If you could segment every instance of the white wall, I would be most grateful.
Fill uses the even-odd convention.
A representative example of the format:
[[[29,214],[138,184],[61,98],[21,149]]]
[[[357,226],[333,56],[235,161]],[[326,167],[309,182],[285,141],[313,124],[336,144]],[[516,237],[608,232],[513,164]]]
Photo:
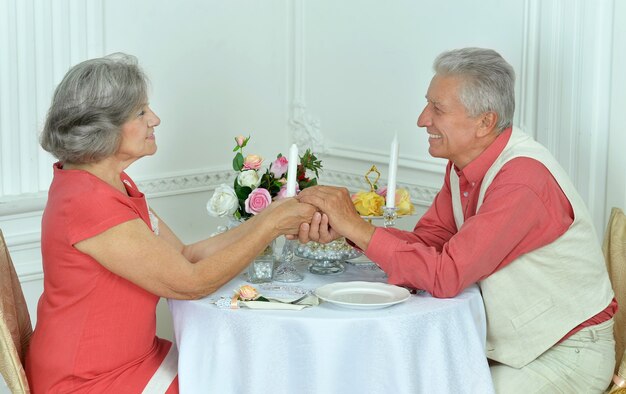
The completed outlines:
[[[136,55],[152,81],[151,105],[163,121],[156,134],[160,152],[135,164],[129,169],[157,211],[185,241],[194,241],[212,232],[218,221],[205,215],[204,205],[216,185],[231,180],[232,137],[240,133],[253,136],[247,151],[271,159],[279,152],[285,152],[292,141],[321,153],[324,163],[323,182],[365,189],[363,174],[375,163],[385,178],[389,142],[396,131],[400,140],[399,184],[409,188],[421,214],[441,185],[444,163],[428,156],[426,134],[415,125],[432,72],[432,59],[443,50],[466,46],[492,47],[502,53],[517,71],[515,123],[527,129],[559,158],[587,202],[599,232],[603,231],[610,206],[626,206],[625,154],[625,78],[626,6],[621,1],[550,0],[472,1],[466,0],[381,2],[372,0],[280,0],[248,1],[190,0],[175,2],[163,0],[88,0],[81,2],[66,0],[0,1],[0,224],[9,245],[35,321],[35,304],[43,286],[39,248],[39,222],[51,173],[52,158],[38,148],[36,137],[54,88],[69,66],[87,58],[121,50]],[[168,337],[172,328],[165,324],[159,328]]]

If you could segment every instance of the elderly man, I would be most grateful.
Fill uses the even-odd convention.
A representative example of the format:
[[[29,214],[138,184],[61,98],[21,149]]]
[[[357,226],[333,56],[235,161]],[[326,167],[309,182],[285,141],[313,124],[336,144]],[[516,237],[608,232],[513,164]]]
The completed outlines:
[[[321,186],[303,190],[298,198],[317,207],[323,214],[316,214],[312,223],[301,225],[299,239],[326,242],[340,235],[349,239],[386,272],[390,283],[424,289],[437,297],[453,297],[475,282],[481,289],[487,316],[487,352],[497,393],[600,393],[609,385],[615,361],[613,330],[613,317],[617,306],[594,229],[585,205],[566,173],[546,149],[512,125],[514,109],[514,70],[495,50],[466,48],[442,53],[434,62],[435,74],[426,93],[427,104],[418,119],[417,126],[426,128],[431,156],[449,159],[443,186],[429,209],[411,232],[373,226],[360,218],[346,189]]]

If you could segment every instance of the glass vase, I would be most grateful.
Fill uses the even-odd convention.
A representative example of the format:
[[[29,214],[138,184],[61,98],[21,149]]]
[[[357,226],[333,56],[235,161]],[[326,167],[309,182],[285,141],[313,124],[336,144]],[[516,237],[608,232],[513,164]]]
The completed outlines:
[[[275,239],[266,247],[264,251],[257,256],[250,264],[247,269],[248,282],[253,283],[263,283],[272,281],[274,270],[274,253]]]

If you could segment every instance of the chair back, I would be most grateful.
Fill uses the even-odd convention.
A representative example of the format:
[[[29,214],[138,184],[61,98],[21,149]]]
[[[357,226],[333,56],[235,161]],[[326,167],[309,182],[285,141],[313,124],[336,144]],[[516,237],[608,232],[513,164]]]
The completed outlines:
[[[23,366],[26,352],[32,332],[31,322],[24,296],[6,244],[1,231],[0,232],[0,371],[7,385],[12,393],[30,393],[28,384]]]

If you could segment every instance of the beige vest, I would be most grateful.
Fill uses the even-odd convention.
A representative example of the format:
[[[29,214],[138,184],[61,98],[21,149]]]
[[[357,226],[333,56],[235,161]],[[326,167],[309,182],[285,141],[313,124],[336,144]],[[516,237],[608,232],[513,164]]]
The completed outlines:
[[[514,128],[508,144],[485,175],[481,187],[477,209],[478,213],[483,200],[485,192],[504,164],[516,157],[528,157],[539,161],[551,172],[571,204],[574,212],[574,221],[568,230],[554,242],[519,257],[508,265],[478,283],[482,293],[487,317],[487,357],[515,368],[523,367],[551,347],[573,328],[606,308],[613,298],[613,293],[598,240],[585,205],[565,171],[546,149],[520,130]],[[464,221],[461,205],[458,176],[452,168],[450,175],[453,209],[456,225],[459,230]]]

